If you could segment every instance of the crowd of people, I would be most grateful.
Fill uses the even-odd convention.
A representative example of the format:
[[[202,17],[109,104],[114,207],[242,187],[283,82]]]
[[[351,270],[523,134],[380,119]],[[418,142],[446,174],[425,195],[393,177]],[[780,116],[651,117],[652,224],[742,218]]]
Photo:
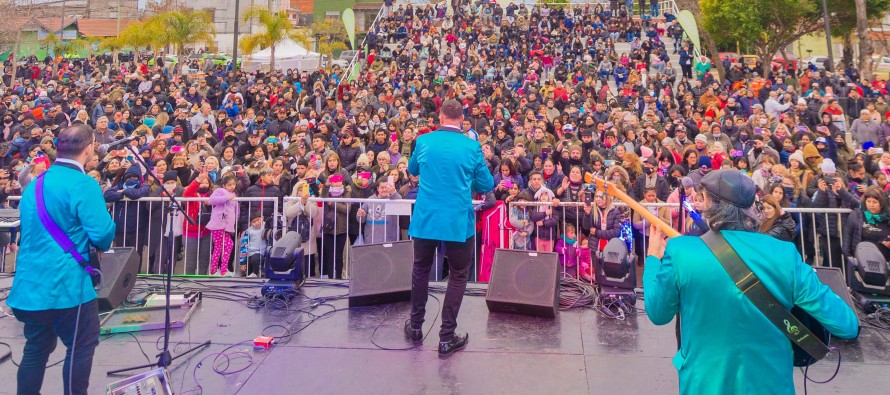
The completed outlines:
[[[101,185],[118,226],[116,244],[134,245],[149,256],[150,271],[156,272],[164,260],[183,259],[186,273],[260,275],[263,253],[276,236],[267,230],[278,227],[300,232],[308,259],[307,274],[342,278],[346,246],[404,238],[409,217],[391,214],[378,199],[410,199],[416,196],[418,179],[406,171],[416,137],[437,129],[439,105],[452,98],[464,104],[463,132],[479,143],[496,185],[492,192],[477,197],[481,269],[478,279],[484,281],[488,246],[556,252],[571,273],[590,279],[590,257],[614,237],[633,239],[641,256],[648,230],[639,214],[631,213],[593,183],[593,178],[607,179],[639,202],[673,204],[650,206],[652,212],[685,234],[702,232],[706,227],[683,214],[681,202],[700,203],[700,179],[712,169],[732,168],[749,175],[758,186],[764,233],[799,244],[807,261],[838,265],[862,241],[874,242],[890,259],[890,226],[887,198],[890,187],[890,112],[885,81],[864,81],[854,67],[829,72],[815,65],[765,74],[735,66],[721,79],[706,59],[696,59],[674,15],[660,13],[655,2],[638,16],[625,4],[549,6],[454,0],[449,10],[443,5],[390,5],[368,34],[360,72],[347,78],[341,68],[244,72],[229,65],[209,66],[199,75],[185,78],[166,65],[135,57],[119,63],[110,57],[29,63],[16,69],[7,61],[0,91],[0,193],[14,197],[54,161],[54,136],[68,125],[83,124],[95,129],[97,154],[85,170]],[[161,200],[138,201],[168,195],[208,199],[186,202],[184,212],[198,221],[193,225],[177,215],[170,227]],[[147,162],[145,167],[125,148],[99,153],[99,145],[134,135],[133,150]],[[852,214],[811,216],[786,212],[786,208],[853,208]],[[364,203],[314,202],[311,198],[375,199]],[[170,250],[161,239],[172,230],[178,243]],[[618,42],[629,42],[629,52],[616,49]],[[671,64],[671,53],[679,54],[679,65]],[[503,210],[504,216],[487,215],[493,210]]]

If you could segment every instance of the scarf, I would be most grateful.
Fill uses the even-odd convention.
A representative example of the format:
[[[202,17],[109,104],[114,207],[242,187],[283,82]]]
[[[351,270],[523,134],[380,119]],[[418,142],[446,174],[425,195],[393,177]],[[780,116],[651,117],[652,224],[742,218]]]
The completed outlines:
[[[564,235],[563,234],[562,239],[565,243],[565,244],[570,245],[570,246],[575,244],[576,240],[576,238],[569,238]]]
[[[877,225],[877,223],[882,223],[888,221],[888,217],[887,213],[874,214],[865,209],[864,214],[865,221],[870,225]]]

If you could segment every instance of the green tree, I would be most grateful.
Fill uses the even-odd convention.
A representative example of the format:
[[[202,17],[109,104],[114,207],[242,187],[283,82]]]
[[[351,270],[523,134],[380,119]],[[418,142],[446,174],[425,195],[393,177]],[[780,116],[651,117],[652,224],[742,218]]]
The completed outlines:
[[[321,56],[327,55],[330,65],[334,52],[346,50],[348,48],[345,43],[347,39],[347,33],[341,19],[324,19],[312,23],[310,28],[317,41],[317,51],[320,55],[319,62],[319,68],[321,68]]]
[[[143,23],[143,29],[156,38],[152,42],[160,46],[168,46],[173,48],[178,59],[183,59],[183,54],[185,47],[197,44],[205,44],[213,47],[215,40],[215,27],[209,14],[202,11],[186,10],[182,11],[171,11],[155,15],[150,18]]]
[[[309,39],[302,33],[295,28],[285,11],[279,11],[274,13],[267,9],[259,6],[255,6],[248,9],[242,18],[247,22],[256,19],[263,28],[263,31],[247,35],[239,40],[239,46],[244,53],[251,53],[259,49],[270,48],[271,56],[270,70],[275,70],[275,57],[276,47],[283,42],[288,39],[299,43],[305,47],[309,47]]]
[[[703,27],[717,43],[730,46],[740,41],[750,43],[763,63],[763,74],[767,76],[771,69],[770,62],[776,52],[781,50],[800,38],[821,29],[822,15],[819,0],[700,0],[701,16]]]

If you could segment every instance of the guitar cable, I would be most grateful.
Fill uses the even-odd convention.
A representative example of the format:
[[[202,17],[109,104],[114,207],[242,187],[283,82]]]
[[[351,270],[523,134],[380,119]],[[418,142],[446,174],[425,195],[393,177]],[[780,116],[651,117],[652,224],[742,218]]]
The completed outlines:
[[[831,346],[831,341],[832,337],[829,333],[829,337],[828,344],[829,352],[834,351],[837,353],[838,357],[836,368],[833,374],[827,379],[823,381],[819,381],[809,378],[808,373],[809,365],[803,368],[802,368],[804,380],[803,386],[804,388],[804,395],[807,395],[807,381],[810,381],[816,384],[825,384],[835,379],[839,372],[842,360],[842,354],[839,348]]]

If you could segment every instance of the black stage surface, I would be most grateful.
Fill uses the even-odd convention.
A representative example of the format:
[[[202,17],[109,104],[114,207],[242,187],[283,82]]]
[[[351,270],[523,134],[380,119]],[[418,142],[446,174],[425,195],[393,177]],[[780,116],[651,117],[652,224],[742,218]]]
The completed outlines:
[[[431,322],[439,303],[431,297],[424,331],[435,325],[422,346],[412,350],[385,351],[374,345],[396,348],[407,346],[401,329],[410,309],[407,302],[375,308],[347,309],[347,299],[336,299],[312,309],[308,300],[292,305],[290,315],[280,310],[248,308],[247,304],[210,298],[222,294],[209,292],[185,328],[172,330],[173,353],[210,339],[214,344],[177,361],[169,372],[177,393],[198,393],[196,382],[203,388],[203,394],[645,394],[677,393],[677,375],[670,361],[675,351],[674,325],[655,327],[644,315],[628,317],[625,321],[606,318],[592,308],[562,311],[555,320],[489,313],[482,296],[466,296],[459,318],[460,330],[470,332],[469,346],[447,359],[439,360],[436,350],[439,321]],[[840,343],[844,358],[838,378],[826,385],[808,384],[810,394],[887,394],[890,387],[890,343],[874,330],[864,328],[860,340]],[[106,384],[126,376],[106,377],[106,370],[147,363],[139,345],[154,362],[160,330],[127,335],[103,336],[95,357],[90,393],[102,394]],[[311,315],[294,311],[302,306],[318,316],[334,309],[344,309],[321,318],[270,351],[255,351],[249,341],[262,333],[265,327],[276,324],[299,329],[309,322]],[[0,341],[13,344],[13,359],[20,361],[23,344],[20,323],[11,317],[0,318]],[[302,289],[309,298],[329,298],[348,293],[345,283],[312,282]],[[0,394],[14,393],[16,369],[9,360],[0,364]],[[61,394],[61,364],[48,369],[43,391],[47,394]],[[224,351],[233,356],[228,370],[244,370],[227,376],[213,372],[213,354]],[[815,380],[826,379],[834,370],[836,357],[830,356],[809,370]],[[200,280],[217,289],[245,281]],[[259,295],[260,280],[255,280],[240,292]],[[60,343],[49,362],[62,360],[65,348]],[[799,393],[803,393],[802,373],[794,373]],[[266,328],[268,334],[284,334],[282,327]],[[0,288],[9,287],[12,279],[0,277]],[[237,356],[235,352],[248,353],[253,361]],[[195,366],[206,357],[199,369]]]

